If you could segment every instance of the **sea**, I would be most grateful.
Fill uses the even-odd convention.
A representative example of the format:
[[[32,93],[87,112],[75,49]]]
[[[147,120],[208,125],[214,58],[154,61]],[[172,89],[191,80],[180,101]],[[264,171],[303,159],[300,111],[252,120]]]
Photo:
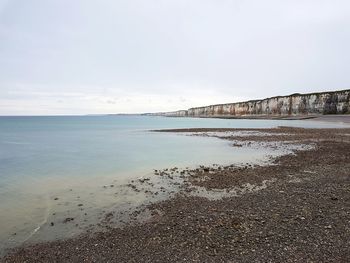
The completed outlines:
[[[0,255],[10,248],[28,242],[36,242],[71,237],[80,233],[89,225],[99,220],[101,213],[116,206],[139,205],[143,200],[139,197],[131,196],[130,192],[118,192],[117,185],[127,184],[131,179],[154,175],[154,169],[163,169],[169,167],[194,167],[201,165],[241,163],[253,160],[263,160],[267,158],[266,151],[246,148],[233,148],[228,141],[209,137],[192,136],[176,133],[162,133],[152,131],[158,129],[189,128],[270,128],[280,126],[315,128],[345,127],[345,124],[302,120],[257,120],[194,118],[171,118],[154,116],[124,115],[107,115],[103,116],[32,116],[0,117]],[[65,218],[74,216],[77,227],[72,229],[71,224],[61,224]],[[83,215],[88,218],[83,220]]]

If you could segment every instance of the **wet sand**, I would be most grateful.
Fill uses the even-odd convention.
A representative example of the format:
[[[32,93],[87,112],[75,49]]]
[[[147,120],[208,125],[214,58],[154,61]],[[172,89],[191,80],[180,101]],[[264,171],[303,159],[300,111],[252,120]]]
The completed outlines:
[[[350,115],[324,115],[311,119],[316,121],[331,122],[339,122],[343,123],[350,124]]]
[[[306,129],[282,127],[273,129],[202,129],[166,130],[165,132],[185,132],[192,136],[215,136],[230,141],[233,147],[271,147],[292,149],[290,154],[271,159],[269,163],[258,165],[247,164],[222,166],[216,165],[180,170],[176,167],[154,172],[156,175],[179,187],[179,191],[170,196],[167,200],[148,204],[139,208],[126,216],[127,223],[120,227],[113,227],[107,222],[120,220],[121,214],[111,213],[105,216],[103,222],[106,226],[104,231],[88,233],[70,239],[24,246],[11,251],[2,261],[7,262],[191,262],[350,262],[350,129]],[[139,182],[130,182],[129,187],[135,191],[140,191],[140,185],[150,183],[147,179]],[[166,188],[158,190],[166,192]]]

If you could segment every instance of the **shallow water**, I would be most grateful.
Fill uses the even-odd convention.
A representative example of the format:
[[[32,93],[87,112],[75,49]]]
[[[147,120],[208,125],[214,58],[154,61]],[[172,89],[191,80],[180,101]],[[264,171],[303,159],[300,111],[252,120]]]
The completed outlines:
[[[7,247],[16,245],[26,240],[43,240],[74,235],[80,228],[75,231],[65,225],[53,228],[48,227],[54,213],[61,221],[66,216],[74,214],[75,218],[83,215],[89,211],[90,219],[85,221],[85,225],[99,220],[97,210],[102,211],[109,207],[128,203],[138,205],[145,199],[142,195],[136,195],[117,187],[124,184],[133,177],[152,176],[152,170],[170,167],[193,167],[200,164],[224,164],[266,160],[268,152],[264,149],[232,148],[228,142],[215,138],[205,138],[178,134],[149,132],[153,129],[207,127],[257,128],[283,126],[316,127],[341,127],[345,125],[307,121],[253,120],[237,120],[151,117],[141,116],[86,116],[82,117],[0,117],[0,251]],[[102,187],[111,184],[116,185],[114,189]],[[84,207],[77,207],[82,202]],[[58,196],[59,200],[53,200]]]

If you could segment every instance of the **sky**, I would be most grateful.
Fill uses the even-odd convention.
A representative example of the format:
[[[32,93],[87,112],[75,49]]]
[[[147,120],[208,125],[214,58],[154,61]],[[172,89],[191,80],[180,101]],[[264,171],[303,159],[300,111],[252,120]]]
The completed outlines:
[[[126,113],[169,111],[199,106],[256,99],[288,94],[350,89],[350,0],[344,0],[146,0],[0,0],[0,115],[48,115]]]

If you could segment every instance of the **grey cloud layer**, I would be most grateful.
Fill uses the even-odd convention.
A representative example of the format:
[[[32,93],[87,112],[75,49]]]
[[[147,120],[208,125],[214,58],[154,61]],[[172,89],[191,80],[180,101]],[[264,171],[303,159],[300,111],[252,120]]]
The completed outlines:
[[[257,1],[161,0],[143,1],[139,0],[107,1],[80,0],[74,1],[62,0],[0,1],[0,114],[19,114],[29,112],[33,114],[64,114],[172,110],[208,104],[258,98],[289,93],[344,89],[350,87],[350,69],[347,64],[350,59],[350,1],[295,0],[289,1]],[[27,110],[23,113],[23,104]]]

